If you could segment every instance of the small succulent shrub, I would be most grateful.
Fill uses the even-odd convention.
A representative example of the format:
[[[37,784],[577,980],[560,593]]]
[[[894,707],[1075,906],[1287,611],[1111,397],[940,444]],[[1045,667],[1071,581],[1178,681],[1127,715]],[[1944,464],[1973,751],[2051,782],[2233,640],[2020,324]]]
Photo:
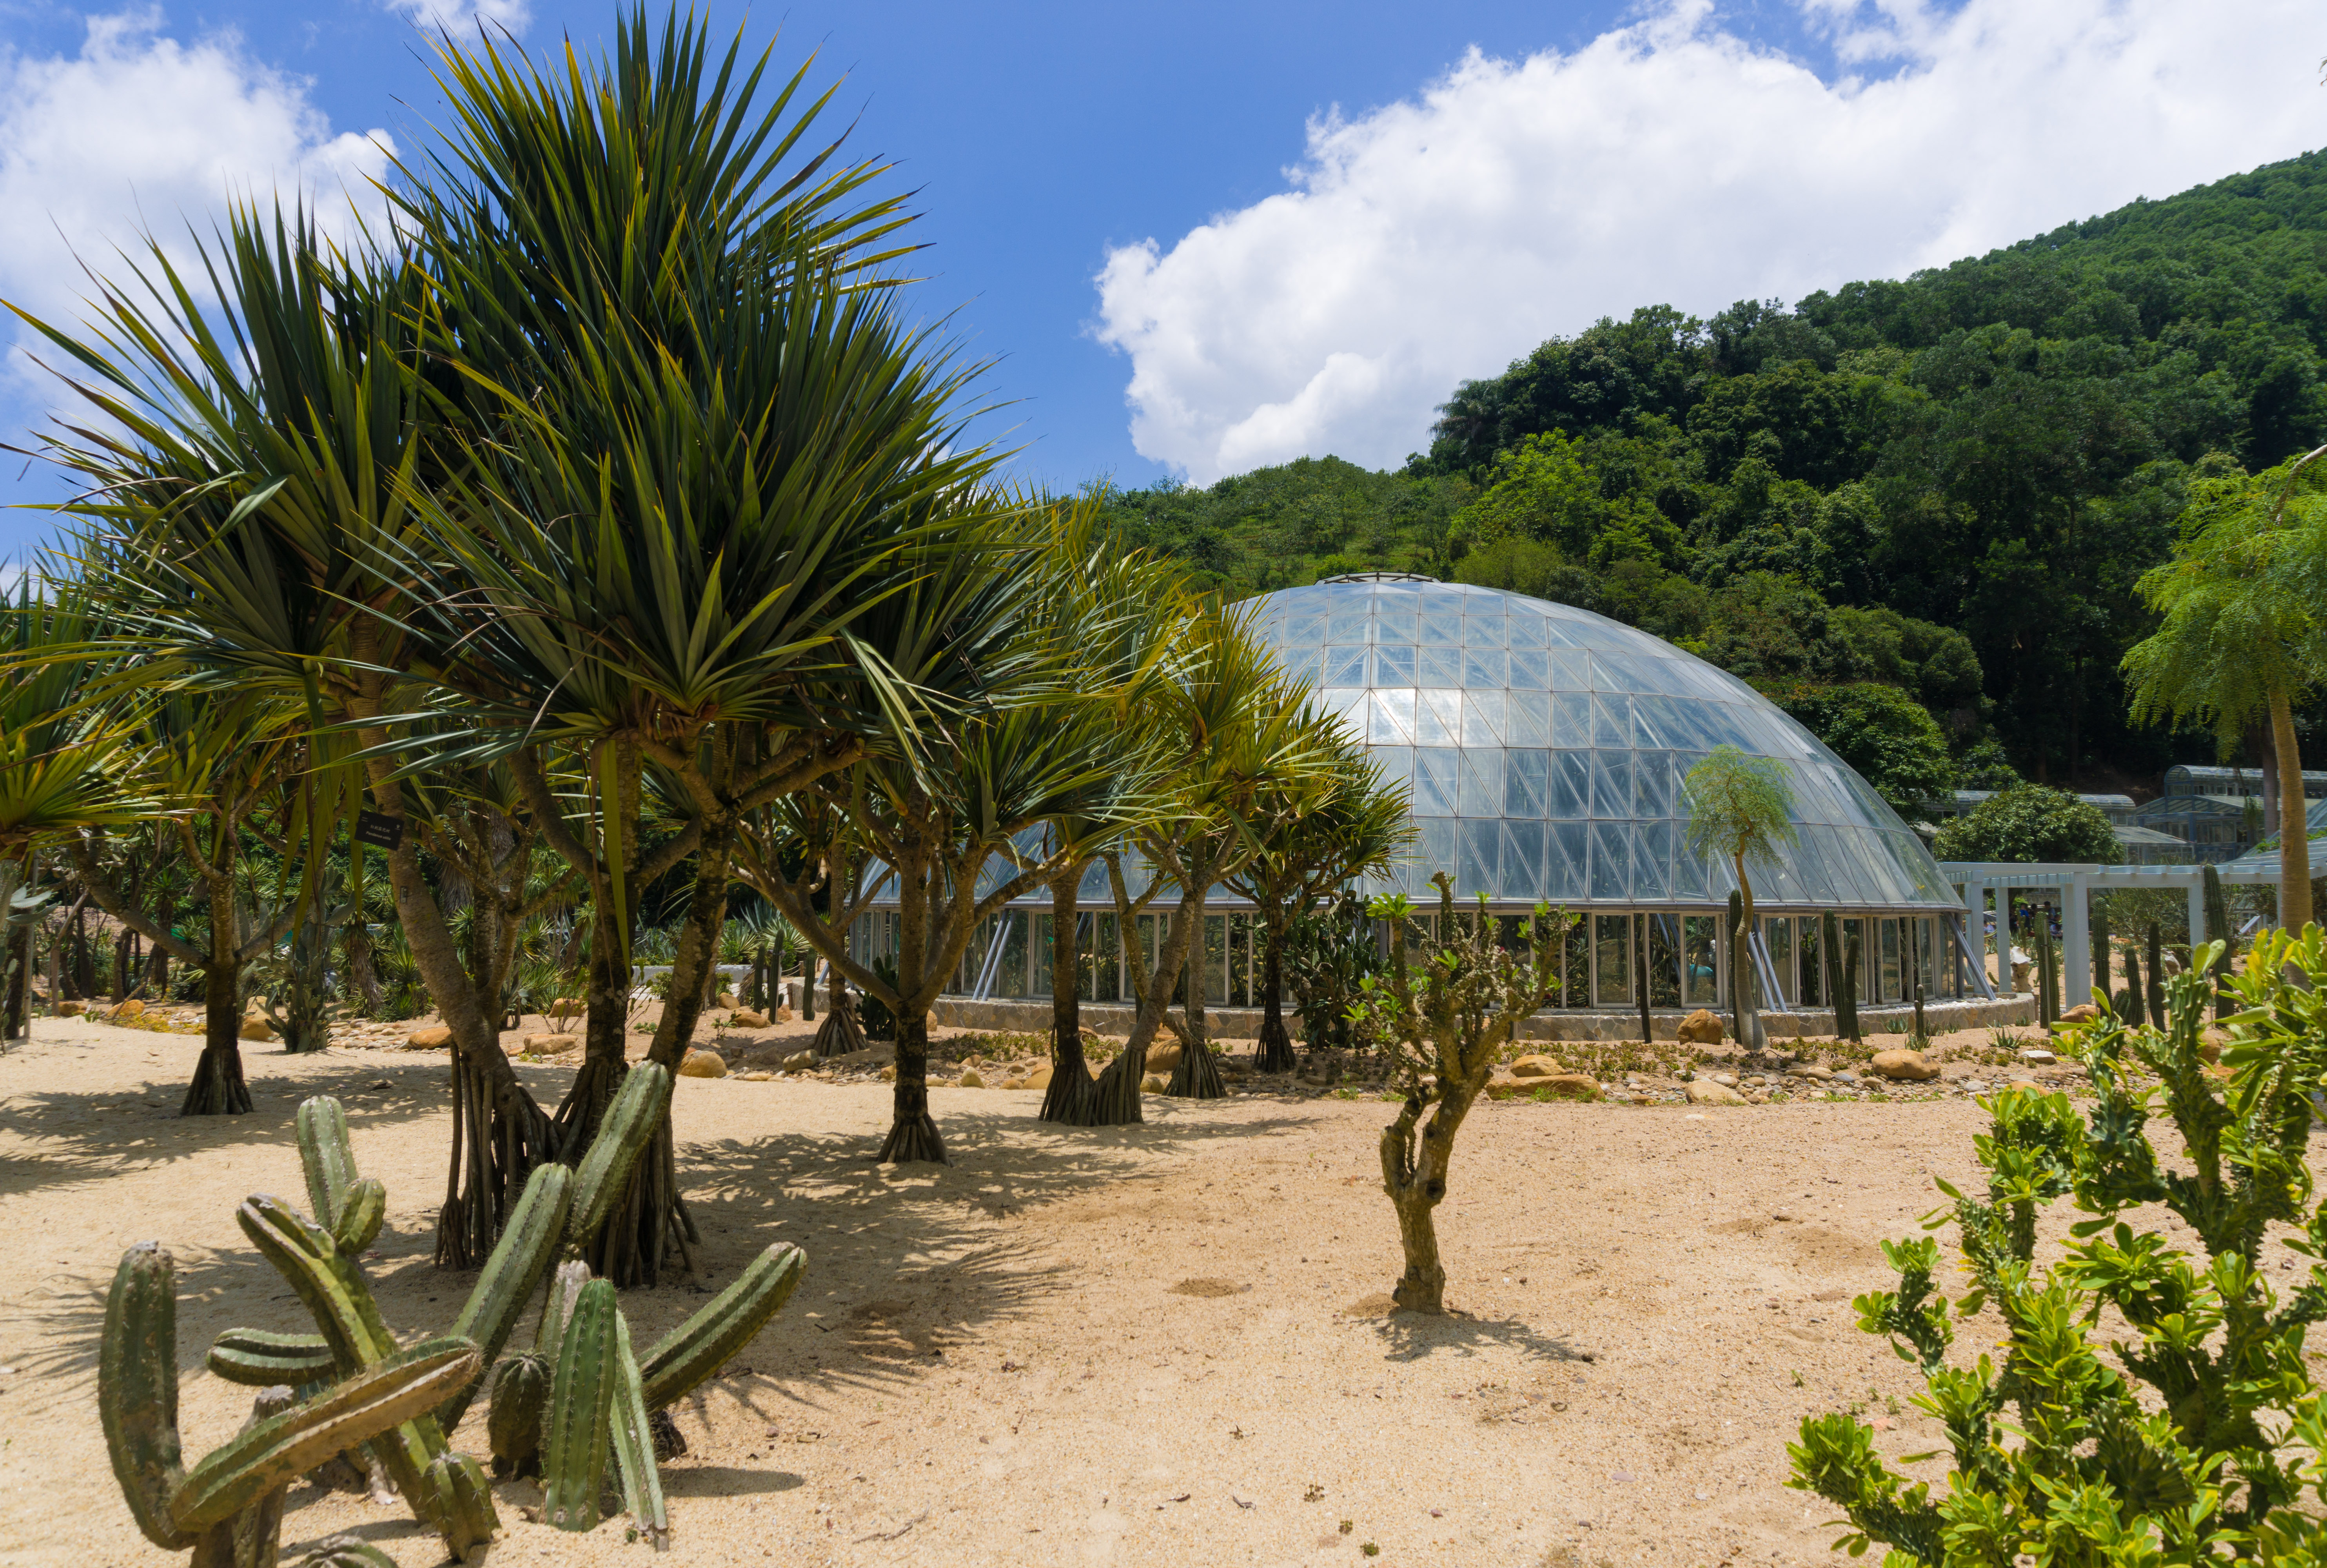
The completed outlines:
[[[1857,1298],[1860,1324],[1921,1368],[1928,1388],[1913,1403],[1944,1425],[1953,1467],[1943,1490],[1897,1472],[1874,1452],[1873,1432],[1849,1413],[1805,1420],[1790,1481],[1843,1509],[1853,1554],[1883,1545],[1885,1566],[2153,1565],[2241,1561],[2290,1567],[2327,1563],[2327,1415],[2304,1359],[2305,1330],[2327,1313],[2327,1204],[2316,1205],[2304,1155],[2327,1055],[2327,938],[2313,925],[2296,938],[2279,932],[2255,944],[2231,978],[2238,1003],[2220,1068],[2210,1071],[2201,1048],[2212,994],[2212,945],[2166,985],[2163,1027],[2131,1026],[2112,1013],[2076,1027],[2096,1096],[2081,1118],[2063,1095],[2010,1090],[1986,1101],[1993,1125],[1975,1143],[1986,1190],[1941,1189],[1954,1202],[1929,1227],[1954,1221],[1971,1291],[1952,1304],[1939,1291],[1939,1247],[1931,1237],[1884,1244],[1900,1286]],[[2313,1261],[2301,1284],[2283,1297],[2268,1280],[2266,1236],[2272,1226],[2290,1228],[2283,1246]],[[2037,1261],[2038,1217],[2064,1199],[2083,1214],[2058,1257]],[[1951,1322],[1991,1313],[1996,1354],[1950,1362]],[[2193,1254],[2128,1221],[2130,1211],[2154,1204],[2177,1216],[2199,1244]],[[2162,1155],[2146,1129],[2163,1113],[2180,1135],[2182,1153]]]

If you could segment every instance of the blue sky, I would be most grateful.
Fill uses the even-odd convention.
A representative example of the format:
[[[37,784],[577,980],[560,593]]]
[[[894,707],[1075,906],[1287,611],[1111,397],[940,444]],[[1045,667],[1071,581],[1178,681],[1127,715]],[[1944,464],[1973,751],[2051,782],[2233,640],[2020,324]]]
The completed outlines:
[[[714,25],[775,42],[783,67],[813,50],[857,150],[894,158],[922,216],[921,309],[947,314],[971,352],[998,360],[986,390],[1014,406],[989,433],[1025,448],[1021,474],[1064,489],[1106,473],[1128,485],[1181,473],[1198,480],[1310,451],[1388,463],[1425,442],[1428,411],[1460,375],[1488,374],[1544,336],[1662,298],[1697,310],[1926,264],[2323,142],[2315,89],[2283,113],[2251,113],[2255,59],[2289,60],[2304,88],[2322,45],[2302,42],[2303,7],[2256,1],[2249,42],[2202,70],[2163,0],[1860,7],[1841,0],[1738,5],[1184,4],[1169,7],[811,3],[710,9]],[[279,182],[287,146],[326,173],[364,166],[348,137],[384,129],[407,155],[425,145],[435,102],[414,17],[447,0],[236,0],[115,11],[0,0],[16,109],[0,122],[0,192],[19,235],[0,242],[0,294],[60,309],[59,227],[85,256],[104,254],[88,233],[134,213],[166,226],[226,181]],[[615,14],[607,5],[532,0],[517,29],[528,49],[601,45]],[[1997,68],[1997,30],[2061,106],[2057,118],[1995,111],[2031,84]],[[40,410],[20,363],[0,410],[16,433]],[[44,519],[0,512],[0,555],[20,551]],[[0,500],[38,499],[51,487],[10,462]],[[178,89],[193,106],[181,120],[141,112]]]

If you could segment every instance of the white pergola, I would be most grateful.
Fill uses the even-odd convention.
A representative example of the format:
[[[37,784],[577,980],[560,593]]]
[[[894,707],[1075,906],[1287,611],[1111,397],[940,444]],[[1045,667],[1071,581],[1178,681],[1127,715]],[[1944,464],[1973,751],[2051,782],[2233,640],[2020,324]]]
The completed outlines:
[[[2005,945],[2005,957],[1998,975],[2008,984],[2009,901],[2016,890],[2044,890],[2058,892],[2063,907],[2062,975],[2089,975],[2091,972],[2089,895],[2093,891],[2184,889],[2193,944],[2229,935],[2207,930],[2201,864],[2140,865],[1941,862],[1940,869],[1947,881],[1959,890],[1967,912],[1966,937],[1971,947],[1975,974],[1984,974],[1990,948],[1986,919],[1993,895],[1998,942]],[[2232,863],[2214,867],[2224,884],[2277,885],[2276,868]],[[2079,993],[2077,981],[2069,980],[2063,989],[2072,1002]]]

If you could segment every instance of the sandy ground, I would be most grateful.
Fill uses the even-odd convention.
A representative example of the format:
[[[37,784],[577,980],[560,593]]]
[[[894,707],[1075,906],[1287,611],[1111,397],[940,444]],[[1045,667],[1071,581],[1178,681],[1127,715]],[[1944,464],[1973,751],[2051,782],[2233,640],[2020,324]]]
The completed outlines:
[[[1457,1312],[1435,1321],[1387,1311],[1400,1255],[1374,1151],[1391,1108],[1377,1100],[1250,1093],[1203,1105],[1150,1097],[1144,1126],[1062,1133],[1035,1122],[1036,1093],[938,1087],[933,1106],[957,1163],[896,1170],[871,1161],[889,1115],[883,1085],[683,1079],[675,1102],[684,1187],[705,1234],[697,1279],[624,1298],[635,1330],[650,1343],[770,1241],[797,1242],[810,1258],[801,1293],[724,1376],[676,1413],[692,1451],[666,1467],[676,1562],[815,1563],[1393,1563],[1694,1564],[1831,1562],[1828,1507],[1785,1486],[1785,1445],[1802,1415],[1861,1404],[1894,1454],[1934,1448],[1936,1427],[1902,1404],[1920,1386],[1907,1366],[1855,1326],[1848,1298],[1890,1280],[1877,1247],[1937,1203],[1930,1173],[1965,1179],[1983,1113],[1967,1099],[1722,1107],[1483,1104],[1462,1135],[1453,1195],[1439,1214]],[[251,1397],[200,1369],[206,1345],[228,1326],[305,1330],[304,1312],[234,1227],[232,1206],[250,1191],[302,1194],[291,1117],[302,1097],[329,1091],[346,1103],[360,1164],[391,1193],[374,1275],[388,1321],[411,1336],[444,1327],[471,1283],[429,1263],[449,1130],[442,1055],[353,1047],[304,1059],[247,1045],[255,1115],[191,1121],[174,1114],[198,1040],[46,1019],[0,1062],[0,1490],[10,1517],[0,1563],[144,1564],[168,1560],[136,1535],[108,1471],[92,1400],[103,1293],[124,1246],[159,1237],[179,1259],[182,1425],[191,1458],[232,1434]],[[443,1554],[403,1510],[294,1487],[285,1550],[350,1529],[417,1568]],[[577,1536],[526,1519],[536,1488],[502,1485],[493,1563],[635,1561],[618,1521]],[[532,1092],[554,1104],[571,1066],[521,1066]],[[482,1452],[482,1403],[453,1441]]]

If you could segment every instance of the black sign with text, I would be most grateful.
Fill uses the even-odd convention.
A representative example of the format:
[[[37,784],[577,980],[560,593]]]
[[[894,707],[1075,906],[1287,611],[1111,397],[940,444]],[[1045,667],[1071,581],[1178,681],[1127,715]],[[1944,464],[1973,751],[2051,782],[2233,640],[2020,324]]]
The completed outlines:
[[[393,851],[400,847],[404,826],[403,819],[369,810],[360,810],[358,815],[352,835],[357,842]]]

